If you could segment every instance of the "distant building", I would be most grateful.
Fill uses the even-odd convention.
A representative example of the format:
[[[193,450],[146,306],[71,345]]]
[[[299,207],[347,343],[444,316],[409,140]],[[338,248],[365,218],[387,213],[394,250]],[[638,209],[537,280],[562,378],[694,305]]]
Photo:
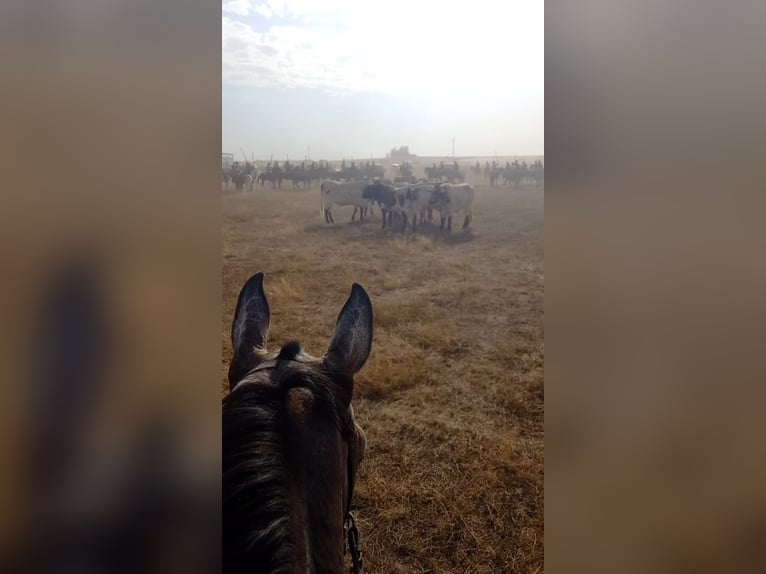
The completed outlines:
[[[398,148],[392,148],[389,155],[390,160],[395,163],[399,163],[405,161],[411,161],[418,157],[414,154],[411,154],[408,146],[403,145]]]

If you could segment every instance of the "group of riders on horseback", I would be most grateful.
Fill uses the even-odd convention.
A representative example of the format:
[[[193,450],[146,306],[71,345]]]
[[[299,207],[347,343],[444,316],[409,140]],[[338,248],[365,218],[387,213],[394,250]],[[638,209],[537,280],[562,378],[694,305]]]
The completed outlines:
[[[222,168],[222,181],[227,188],[230,181],[234,183],[235,189],[239,191],[246,187],[252,190],[256,182],[262,186],[269,180],[273,186],[281,188],[283,180],[289,180],[296,187],[304,186],[306,188],[310,187],[313,182],[325,178],[331,177],[333,170],[328,162],[321,162],[312,161],[309,165],[304,161],[296,165],[287,160],[281,166],[279,161],[269,162],[263,172],[257,174],[257,168],[251,162],[247,162],[243,165],[239,162],[234,162],[231,166]]]
[[[376,163],[374,160],[368,161],[363,165],[357,165],[354,160],[348,166],[345,160],[343,160],[339,169],[334,170],[332,174],[333,178],[344,180],[385,178],[385,171],[383,166]]]
[[[222,169],[222,181],[224,186],[228,187],[229,183],[233,182],[237,190],[240,191],[247,185],[252,188],[252,184],[255,178],[256,170],[254,164],[248,161],[243,165],[236,161],[230,165],[224,165]]]
[[[257,173],[256,166],[247,160],[244,165],[239,162],[235,162],[229,167],[224,167],[222,171],[222,181],[227,188],[230,181],[234,183],[235,188],[239,191],[246,187],[252,190],[256,182],[262,186],[268,181],[272,183],[272,187],[281,187],[283,181],[290,180],[294,188],[303,187],[307,189],[314,183],[324,179],[364,179],[383,178],[385,174],[384,168],[373,160],[359,165],[353,160],[348,166],[344,159],[339,168],[335,168],[327,161],[312,161],[308,164],[305,160],[298,164],[293,164],[287,159],[282,165],[277,161],[269,161],[263,172]]]
[[[499,161],[485,162],[483,169],[478,159],[472,169],[472,172],[475,177],[483,177],[489,180],[491,186],[498,185],[502,177],[504,185],[517,187],[523,184],[534,184],[537,188],[544,182],[544,167],[542,161],[537,159],[530,166],[523,160],[520,164],[517,159],[512,162],[506,161],[505,166],[502,166]]]
[[[233,181],[236,190],[241,191],[246,187],[251,191],[257,182],[263,187],[268,180],[274,188],[282,186],[282,181],[289,180],[294,188],[309,188],[316,182],[326,179],[346,180],[365,179],[383,179],[385,175],[384,167],[373,160],[358,164],[354,161],[348,163],[344,159],[339,168],[335,168],[327,161],[303,161],[299,164],[294,164],[287,160],[282,164],[278,161],[269,161],[263,172],[259,173],[254,163],[247,161],[243,163],[236,161],[222,169],[222,181],[226,187]],[[544,168],[541,160],[536,160],[530,166],[524,161],[506,161],[504,167],[499,161],[486,161],[484,166],[477,160],[471,171],[474,177],[488,179],[491,186],[499,185],[502,177],[504,185],[517,187],[526,184],[532,184],[538,187],[544,182]],[[465,173],[459,166],[456,160],[451,163],[439,162],[425,168],[426,177],[430,180],[446,180],[452,183],[465,181]],[[399,172],[397,180],[408,181],[413,179],[412,165],[406,161],[397,166]]]
[[[440,180],[445,179],[450,183],[461,182],[465,182],[465,172],[461,170],[456,160],[453,159],[451,164],[445,164],[442,161],[438,167],[434,161],[432,166],[424,168],[428,179],[436,179]]]

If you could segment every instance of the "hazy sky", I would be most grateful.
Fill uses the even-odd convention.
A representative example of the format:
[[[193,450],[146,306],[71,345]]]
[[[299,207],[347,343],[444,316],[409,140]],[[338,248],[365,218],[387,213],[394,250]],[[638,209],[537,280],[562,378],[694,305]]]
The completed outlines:
[[[421,155],[450,155],[454,136],[456,155],[507,155],[542,154],[544,150],[544,32],[543,1],[524,0],[478,0],[456,3],[410,0],[372,2],[365,0],[229,0],[222,3],[222,133],[223,151],[241,156],[240,147],[259,158],[303,159],[309,151],[313,159],[381,157],[394,146],[409,145],[411,152]]]

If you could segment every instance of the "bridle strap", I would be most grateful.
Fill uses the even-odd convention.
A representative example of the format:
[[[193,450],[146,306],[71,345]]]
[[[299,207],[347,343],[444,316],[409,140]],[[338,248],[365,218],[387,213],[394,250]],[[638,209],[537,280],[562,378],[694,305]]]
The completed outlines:
[[[349,450],[349,459],[347,464],[348,482],[348,498],[346,508],[345,526],[347,537],[347,542],[352,561],[352,570],[353,574],[363,574],[363,562],[360,541],[360,534],[353,515],[351,511],[353,496],[355,479],[350,458],[351,454]]]
[[[352,570],[353,574],[363,574],[363,562],[360,541],[360,534],[351,510],[353,498],[355,482],[355,478],[353,468],[351,462],[351,452],[349,448],[349,454],[347,463],[348,493],[346,508],[345,526],[347,537],[347,542],[352,561]]]
[[[363,574],[363,562],[360,544],[358,526],[357,528],[353,514],[349,511],[346,516],[347,529],[347,541],[352,561],[352,570],[353,574]]]

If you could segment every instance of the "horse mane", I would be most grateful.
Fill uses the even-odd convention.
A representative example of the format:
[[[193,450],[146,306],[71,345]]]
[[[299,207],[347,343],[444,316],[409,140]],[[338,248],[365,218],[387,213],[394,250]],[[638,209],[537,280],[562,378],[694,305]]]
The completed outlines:
[[[223,524],[224,572],[290,572],[294,567],[298,550],[296,546],[294,516],[290,493],[291,462],[288,448],[291,443],[286,438],[295,422],[286,408],[287,394],[291,389],[300,388],[310,391],[313,397],[312,412],[331,416],[338,429],[342,428],[337,385],[315,366],[293,361],[300,350],[299,344],[291,342],[284,346],[273,369],[255,371],[246,377],[223,399],[222,410],[222,488],[224,519]]]

